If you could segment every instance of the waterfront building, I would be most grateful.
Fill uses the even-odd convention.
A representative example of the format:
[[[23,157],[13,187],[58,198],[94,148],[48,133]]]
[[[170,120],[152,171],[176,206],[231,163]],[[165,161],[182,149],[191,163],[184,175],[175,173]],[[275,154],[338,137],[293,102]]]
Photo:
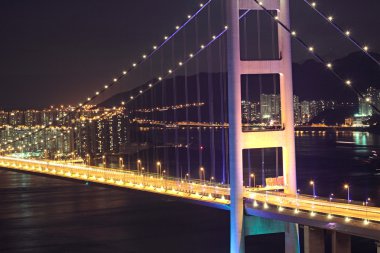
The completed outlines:
[[[8,124],[8,112],[2,111],[0,111],[0,126],[2,126]]]
[[[262,119],[277,120],[280,118],[280,106],[281,108],[280,99],[280,95],[276,94],[261,94],[260,97],[260,111]]]
[[[23,125],[24,123],[24,113],[22,111],[16,110],[14,110],[9,113],[9,124],[13,126]]]

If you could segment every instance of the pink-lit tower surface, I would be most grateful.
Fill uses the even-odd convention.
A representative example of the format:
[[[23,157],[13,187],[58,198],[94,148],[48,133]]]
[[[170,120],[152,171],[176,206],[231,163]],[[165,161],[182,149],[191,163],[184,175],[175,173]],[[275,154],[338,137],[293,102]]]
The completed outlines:
[[[229,158],[230,174],[231,196],[231,215],[230,213],[231,236],[230,253],[240,253],[244,252],[244,211],[243,194],[244,190],[243,181],[243,169],[242,152],[244,149],[265,148],[273,148],[278,147],[282,148],[283,163],[284,189],[285,193],[295,195],[297,190],[296,181],[296,170],[294,128],[293,96],[292,73],[291,46],[291,36],[284,30],[279,27],[278,42],[281,59],[254,61],[256,60],[242,61],[240,55],[239,10],[262,10],[261,6],[253,0],[227,0],[227,23],[228,27],[227,38],[228,97],[229,141]],[[258,75],[263,74],[279,74],[280,80],[281,116],[283,127],[280,131],[248,132],[243,132],[242,128],[241,97],[241,76],[246,74]],[[264,0],[264,6],[269,10],[273,10],[277,11],[278,20],[282,21],[286,26],[290,26],[289,7],[289,0]],[[297,252],[294,232],[286,234],[286,252]],[[297,232],[297,229],[289,229],[289,231]]]

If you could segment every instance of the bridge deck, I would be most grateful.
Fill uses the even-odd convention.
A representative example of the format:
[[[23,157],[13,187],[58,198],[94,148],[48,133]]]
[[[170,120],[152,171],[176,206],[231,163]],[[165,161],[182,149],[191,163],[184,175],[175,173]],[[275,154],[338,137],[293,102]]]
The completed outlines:
[[[156,174],[142,173],[138,173],[135,171],[86,166],[82,165],[69,164],[46,160],[34,160],[0,156],[0,167],[73,179],[118,187],[157,193],[186,199],[216,206],[224,209],[228,208],[230,190],[228,185],[220,184],[214,182],[194,180],[185,180],[177,178],[164,177],[160,177]],[[380,208],[353,204],[333,202],[321,199],[315,199],[309,196],[299,195],[290,195],[273,191],[282,187],[267,188],[246,188],[244,195],[246,199],[246,209],[248,213],[273,213],[274,209],[279,214],[283,213],[295,217],[303,215],[307,213],[310,220],[323,217],[326,221],[352,225],[360,224],[360,227],[375,229],[376,231],[380,231]]]

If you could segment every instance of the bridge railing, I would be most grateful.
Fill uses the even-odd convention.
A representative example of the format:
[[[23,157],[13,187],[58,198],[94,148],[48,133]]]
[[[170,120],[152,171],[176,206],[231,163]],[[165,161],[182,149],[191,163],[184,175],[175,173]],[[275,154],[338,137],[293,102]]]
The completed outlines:
[[[97,182],[107,184],[123,186],[138,186],[141,188],[147,188],[148,190],[165,191],[176,191],[189,194],[194,194],[197,196],[206,196],[210,198],[220,198],[224,200],[229,200],[229,187],[230,186],[209,181],[199,180],[184,179],[160,175],[156,173],[139,172],[135,171],[109,168],[63,163],[47,160],[34,160],[0,156],[0,166],[15,168],[30,171],[35,171],[40,173],[49,174],[89,181]]]
[[[314,216],[318,213],[325,214],[330,219],[336,216],[346,217],[348,222],[350,218],[362,219],[365,221],[373,221],[380,222],[380,208],[366,205],[360,205],[352,203],[342,203],[342,201],[337,202],[325,199],[313,198],[312,196],[297,194],[299,195],[288,195],[281,192],[270,192],[268,191],[264,193],[260,192],[250,193],[246,193],[245,197],[254,201],[253,203],[254,207],[259,207],[258,202],[262,203],[262,208],[267,209],[271,205],[275,206],[280,210],[283,208],[289,208],[294,210],[296,215],[299,210],[310,212],[310,216]]]
[[[17,158],[0,156],[0,166],[41,173],[65,177],[111,185],[134,188],[166,194],[180,193],[184,196],[195,199],[201,199],[204,197],[211,201],[219,199],[227,202],[222,202],[227,204],[230,193],[229,185],[225,185],[203,180],[198,180],[184,179],[160,175],[156,173],[150,173],[108,168],[90,166],[55,162],[56,161],[23,159]],[[380,222],[380,208],[349,203],[335,202],[323,199],[315,198],[305,195],[290,195],[282,192],[268,191],[263,192],[255,189],[247,188],[245,191],[245,198],[252,200],[254,204],[254,207],[268,209],[269,205],[277,207],[280,212],[284,208],[294,209],[296,215],[299,210],[310,212],[311,217],[318,213],[326,214],[329,219],[335,216],[347,217]]]

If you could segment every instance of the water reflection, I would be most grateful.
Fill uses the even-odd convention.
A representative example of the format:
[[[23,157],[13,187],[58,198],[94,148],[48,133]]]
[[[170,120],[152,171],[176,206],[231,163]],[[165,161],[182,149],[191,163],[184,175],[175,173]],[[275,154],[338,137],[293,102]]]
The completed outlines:
[[[344,198],[345,194],[343,187],[344,183],[349,183],[352,187],[352,194],[353,198],[359,201],[364,200],[370,195],[376,204],[380,206],[380,201],[378,197],[380,194],[380,177],[379,175],[380,163],[377,155],[380,151],[380,136],[366,132],[338,131],[329,131],[325,132],[311,131],[297,131],[296,136],[297,170],[299,186],[304,193],[311,194],[311,190],[307,182],[311,179],[318,181],[318,191],[321,196],[327,196],[332,192],[336,194],[339,198]]]

